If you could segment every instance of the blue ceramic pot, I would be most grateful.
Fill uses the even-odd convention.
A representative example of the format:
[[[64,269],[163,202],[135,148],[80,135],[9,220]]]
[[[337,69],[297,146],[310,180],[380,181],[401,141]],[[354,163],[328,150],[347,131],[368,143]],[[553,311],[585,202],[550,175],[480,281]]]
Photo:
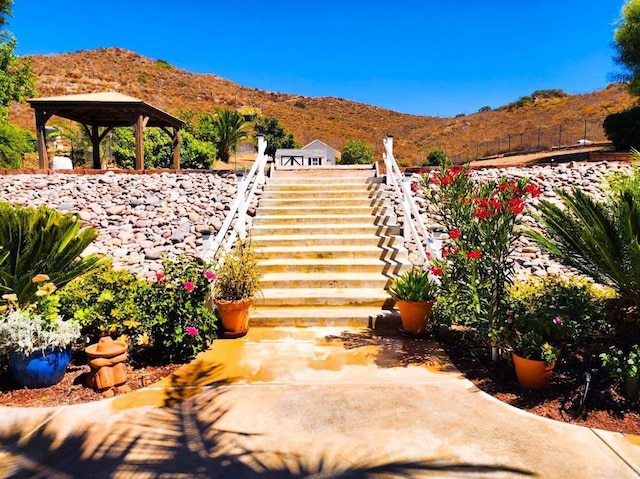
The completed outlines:
[[[15,379],[21,386],[29,388],[41,388],[50,386],[59,382],[64,375],[71,358],[71,347],[65,348],[48,348],[44,350],[38,349],[28,356],[20,353],[12,352],[9,353],[9,367]]]

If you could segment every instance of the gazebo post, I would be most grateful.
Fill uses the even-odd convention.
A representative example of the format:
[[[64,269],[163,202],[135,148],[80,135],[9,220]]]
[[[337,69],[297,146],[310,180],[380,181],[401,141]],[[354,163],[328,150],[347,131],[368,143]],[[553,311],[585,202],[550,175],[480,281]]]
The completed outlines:
[[[135,137],[136,141],[136,170],[144,170],[144,130],[149,118],[140,114],[137,116],[136,127],[136,133]]]
[[[92,146],[93,169],[101,169],[100,158],[100,145],[101,139],[99,135],[99,126],[93,123],[90,127],[90,134]]]
[[[176,171],[180,169],[180,138],[179,127],[173,127],[173,133],[172,137],[173,141],[173,167]]]
[[[48,166],[48,159],[46,143],[46,131],[45,127],[48,119],[51,115],[47,115],[44,111],[40,110],[35,110],[36,118],[37,142],[37,147],[39,162],[39,169],[46,169]]]

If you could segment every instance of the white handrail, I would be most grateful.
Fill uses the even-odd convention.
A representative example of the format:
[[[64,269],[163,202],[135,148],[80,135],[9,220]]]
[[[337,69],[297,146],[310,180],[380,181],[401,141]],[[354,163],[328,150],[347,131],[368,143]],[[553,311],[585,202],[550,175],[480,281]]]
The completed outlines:
[[[246,221],[247,211],[258,187],[265,183],[265,176],[264,172],[267,160],[266,151],[267,143],[263,136],[258,136],[258,151],[257,156],[248,174],[244,176],[242,180],[238,179],[238,191],[224,222],[213,241],[210,234],[206,235],[203,231],[203,248],[202,259],[207,263],[220,253],[228,252],[232,247],[238,236],[243,240],[246,238]],[[235,218],[235,223],[232,227]]]
[[[429,264],[429,255],[435,255],[433,245],[433,238],[431,232],[426,227],[419,210],[414,202],[409,179],[401,171],[398,166],[393,154],[393,136],[388,136],[382,140],[386,152],[383,155],[386,171],[387,184],[391,187],[402,206],[404,214],[403,234],[406,242],[412,238],[416,245],[418,253],[423,265]]]

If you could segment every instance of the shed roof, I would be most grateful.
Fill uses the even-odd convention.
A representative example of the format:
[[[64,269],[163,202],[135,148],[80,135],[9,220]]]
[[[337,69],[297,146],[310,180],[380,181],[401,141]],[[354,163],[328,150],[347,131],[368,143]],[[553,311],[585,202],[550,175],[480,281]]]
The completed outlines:
[[[136,123],[136,119],[141,113],[149,119],[146,126],[166,127],[170,126],[179,128],[183,125],[184,121],[146,103],[142,100],[115,92],[81,94],[38,98],[26,100],[35,109],[39,109],[84,124],[97,124],[108,127],[130,126]]]

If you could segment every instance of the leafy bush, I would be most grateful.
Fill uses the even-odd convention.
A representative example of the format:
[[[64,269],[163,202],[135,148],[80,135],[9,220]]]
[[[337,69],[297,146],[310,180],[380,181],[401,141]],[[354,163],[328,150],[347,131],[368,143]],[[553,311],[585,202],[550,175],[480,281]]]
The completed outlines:
[[[628,378],[638,377],[640,364],[640,348],[636,343],[627,354],[621,349],[615,346],[610,347],[608,351],[600,354],[600,358],[605,368],[609,374],[615,381],[622,382]]]
[[[426,161],[422,163],[422,166],[448,166],[452,164],[448,157],[444,151],[440,149],[437,149],[430,152],[427,157]]]
[[[572,334],[564,339],[586,343],[592,338],[597,335],[610,333],[610,327],[607,321],[606,312],[607,301],[616,297],[615,291],[611,288],[598,285],[587,279],[575,277],[563,278],[548,276],[540,278],[533,277],[518,281],[509,287],[509,309],[512,317],[516,323],[518,318],[541,318],[552,322],[555,318],[560,317],[565,328],[570,328]]]
[[[16,294],[18,304],[31,303],[37,298],[38,285],[31,280],[39,274],[46,274],[55,288],[60,288],[75,278],[93,269],[102,263],[101,257],[93,254],[80,258],[81,253],[90,245],[99,233],[93,228],[81,228],[81,222],[78,217],[70,213],[63,214],[54,209],[44,206],[38,208],[14,206],[6,202],[0,202],[0,247],[7,258],[0,265],[0,292]]]
[[[16,169],[21,168],[25,152],[26,153],[35,151],[35,139],[31,133],[27,130],[22,129],[10,123],[2,121],[0,117],[0,168],[11,169]]]
[[[441,252],[444,263],[437,270],[442,279],[442,304],[438,309],[439,320],[450,323],[463,321],[470,326],[485,340],[490,342],[503,325],[504,317],[507,307],[507,288],[514,274],[513,247],[521,232],[515,228],[518,217],[525,209],[525,197],[539,195],[539,189],[525,178],[517,180],[502,178],[498,181],[475,182],[468,176],[468,168],[443,168],[423,178],[423,184],[440,223],[447,229],[449,238]]]
[[[603,122],[603,126],[606,136],[614,145],[617,150],[628,150],[633,147],[637,149],[640,148],[640,107],[635,107],[621,112],[608,115]]]
[[[145,322],[146,312],[141,309],[138,298],[145,297],[149,292],[151,286],[149,282],[123,269],[119,270],[113,269],[111,261],[93,271],[73,280],[58,292],[61,313],[64,317],[76,319],[82,327],[84,332],[91,334],[107,333],[117,337],[124,334],[135,338],[139,332],[139,326]]]
[[[193,257],[184,255],[163,261],[163,272],[156,275],[157,280],[138,300],[141,309],[146,312],[146,317],[140,326],[143,333],[136,341],[140,344],[148,343],[153,346],[155,356],[164,361],[183,361],[208,348],[217,335],[217,317],[206,305],[211,289],[211,284],[215,279],[215,274]]]
[[[348,139],[343,146],[340,163],[344,165],[361,164],[371,164],[375,162],[374,152],[374,148],[364,140],[352,139]]]

